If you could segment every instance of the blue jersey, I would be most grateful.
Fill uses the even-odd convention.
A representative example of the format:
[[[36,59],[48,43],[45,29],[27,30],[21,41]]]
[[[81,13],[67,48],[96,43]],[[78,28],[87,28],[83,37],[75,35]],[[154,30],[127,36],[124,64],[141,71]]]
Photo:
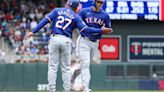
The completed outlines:
[[[101,9],[99,12],[95,12],[93,9],[93,7],[87,7],[89,8],[85,8],[80,11],[78,12],[80,13],[78,13],[86,24],[87,26],[97,28],[101,28],[103,26],[109,28],[111,27],[111,22],[109,16],[105,11]],[[102,34],[94,33],[90,33],[90,34],[83,32],[80,33],[82,34],[80,35],[85,36],[93,40],[96,40],[101,38]]]
[[[102,30],[100,29],[91,28],[86,26],[86,24],[82,21],[81,17],[74,12],[71,8],[57,8],[53,9],[44,19],[42,19],[35,29],[34,28],[33,33],[37,32],[38,31],[45,25],[49,22],[51,22],[52,32],[52,34],[59,34],[64,35],[68,37],[71,37],[72,39],[72,31],[75,29],[73,28],[78,28],[79,30],[84,32],[85,33],[93,33],[95,32],[101,34],[102,32]]]

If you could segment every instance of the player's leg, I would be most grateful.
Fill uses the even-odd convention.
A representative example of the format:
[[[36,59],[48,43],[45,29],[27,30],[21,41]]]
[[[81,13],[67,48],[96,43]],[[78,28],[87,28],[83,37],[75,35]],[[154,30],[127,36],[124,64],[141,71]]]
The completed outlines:
[[[57,73],[59,61],[59,52],[60,54],[59,49],[59,43],[52,38],[50,41],[49,46],[48,44],[49,51],[49,55],[48,70],[48,78],[49,88],[50,92],[56,92],[56,83]]]
[[[74,82],[77,76],[81,73],[81,69],[76,69],[74,72],[74,73],[71,79],[71,83],[75,83]]]
[[[97,44],[92,44],[91,55],[91,59],[92,63],[96,64],[100,64],[101,62],[100,58],[100,54]]]
[[[83,38],[82,39],[80,35],[77,40],[77,50],[76,50],[80,58],[81,70],[82,79],[83,89],[84,87],[83,92],[88,92],[89,91],[90,77],[91,79],[90,72],[90,68],[89,70],[90,66],[90,48],[87,41]]]
[[[64,92],[69,92],[71,88],[71,47],[72,49],[71,44],[71,39],[69,38],[67,39],[63,39],[63,40],[60,51],[61,51],[61,66],[62,76],[63,84]]]

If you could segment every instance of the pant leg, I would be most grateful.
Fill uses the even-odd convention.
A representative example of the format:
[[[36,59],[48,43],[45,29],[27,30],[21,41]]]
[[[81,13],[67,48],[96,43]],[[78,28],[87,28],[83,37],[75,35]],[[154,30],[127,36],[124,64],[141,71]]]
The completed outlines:
[[[60,60],[59,57],[59,52],[60,54],[59,49],[59,43],[55,41],[52,39],[51,38],[49,45],[48,44],[49,51],[49,55],[48,70],[48,76],[49,90],[51,92],[56,92],[56,81],[57,75],[58,65]]]
[[[86,40],[82,38],[78,38],[77,43],[77,48],[78,48],[77,52],[80,58],[81,70],[82,79],[83,89],[84,87],[83,91],[86,92],[89,90],[90,81],[91,77],[90,72],[90,47],[87,41],[84,41]]]
[[[61,66],[62,76],[63,84],[64,92],[70,92],[71,86],[71,52],[72,44],[71,46],[72,41],[71,43],[70,39],[65,39],[62,44],[61,47],[60,52],[61,50]]]
[[[91,52],[91,62],[95,64],[100,64],[101,62],[100,57],[101,59],[100,54],[97,44],[96,46],[96,42],[95,44],[92,44],[91,49],[92,47]]]

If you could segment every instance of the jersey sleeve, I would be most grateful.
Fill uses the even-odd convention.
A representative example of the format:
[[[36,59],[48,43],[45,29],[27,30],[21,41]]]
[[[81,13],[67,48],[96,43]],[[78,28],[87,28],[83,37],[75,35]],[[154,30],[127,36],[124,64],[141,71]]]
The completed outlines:
[[[49,22],[50,21],[46,18],[43,18],[36,27],[36,28],[33,29],[32,32],[35,33],[37,32]]]
[[[86,33],[97,33],[102,34],[102,30],[99,28],[88,27],[85,23],[78,14],[76,18],[76,26],[80,31],[80,32],[84,31]]]
[[[110,18],[108,14],[106,14],[105,23],[105,27],[110,28],[111,28],[111,22]]]
[[[56,10],[55,9],[53,10],[46,16],[40,21],[36,28],[33,29],[32,32],[35,33],[37,32],[48,23],[52,21],[53,19],[54,17],[55,19],[56,13],[55,14]]]
[[[83,9],[79,11],[78,14],[83,20]]]
[[[48,22],[52,22],[53,19],[56,18],[56,17],[58,13],[57,12],[58,8],[54,9],[45,17],[50,21]]]

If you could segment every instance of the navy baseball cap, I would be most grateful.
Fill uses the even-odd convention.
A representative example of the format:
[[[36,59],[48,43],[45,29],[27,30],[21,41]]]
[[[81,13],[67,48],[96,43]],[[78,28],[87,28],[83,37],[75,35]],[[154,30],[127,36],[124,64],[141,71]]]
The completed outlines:
[[[68,4],[70,7],[77,8],[79,5],[79,0],[68,0]]]

